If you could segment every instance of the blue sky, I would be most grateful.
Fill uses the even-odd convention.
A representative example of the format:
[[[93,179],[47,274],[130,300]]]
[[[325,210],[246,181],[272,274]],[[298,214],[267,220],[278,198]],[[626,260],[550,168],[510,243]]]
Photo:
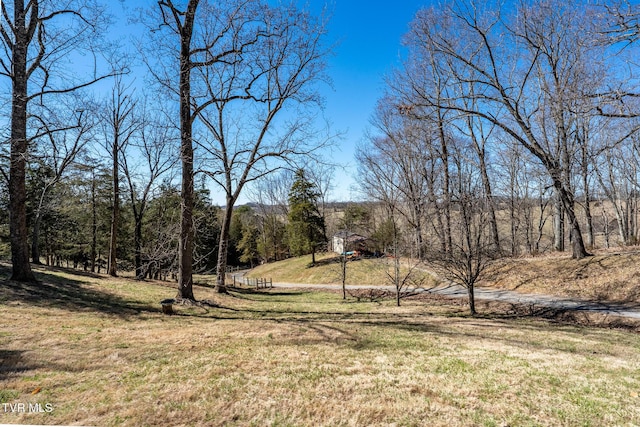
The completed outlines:
[[[334,197],[337,200],[350,200],[358,196],[349,189],[354,185],[353,176],[355,172],[354,151],[357,144],[363,137],[376,103],[384,90],[384,76],[400,64],[402,36],[408,31],[409,24],[419,9],[429,3],[424,0],[402,0],[390,3],[386,1],[337,0],[333,8],[333,17],[330,23],[329,38],[339,42],[334,57],[330,59],[328,72],[332,79],[334,88],[326,90],[326,115],[336,128],[346,132],[339,148],[340,160],[348,163],[347,171],[336,173]],[[321,1],[311,1],[312,8],[324,3]]]

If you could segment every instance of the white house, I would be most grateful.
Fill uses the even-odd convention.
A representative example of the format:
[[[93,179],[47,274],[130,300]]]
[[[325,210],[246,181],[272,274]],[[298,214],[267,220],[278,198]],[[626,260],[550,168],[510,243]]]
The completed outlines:
[[[344,252],[348,252],[360,250],[366,250],[365,241],[368,240],[366,237],[350,232],[342,230],[338,232],[333,236],[332,240],[332,244],[333,252],[340,254],[343,254]]]

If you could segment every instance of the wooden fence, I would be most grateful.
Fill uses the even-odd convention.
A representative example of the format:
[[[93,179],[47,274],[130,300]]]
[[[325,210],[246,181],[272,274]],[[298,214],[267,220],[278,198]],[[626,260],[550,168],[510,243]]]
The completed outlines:
[[[266,288],[273,288],[273,283],[271,278],[268,279],[264,278],[256,278],[238,277],[234,276],[233,280],[234,282],[234,286],[238,284],[244,284],[245,286],[254,287],[257,289]]]

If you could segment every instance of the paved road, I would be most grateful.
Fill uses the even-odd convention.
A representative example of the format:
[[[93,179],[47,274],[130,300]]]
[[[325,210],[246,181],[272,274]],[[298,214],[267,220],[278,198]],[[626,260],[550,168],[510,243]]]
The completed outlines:
[[[498,301],[558,309],[593,312],[636,319],[640,319],[640,304],[633,305],[613,304],[565,298],[555,296],[532,294],[526,294],[514,291],[475,287],[475,296],[477,300],[489,300]],[[425,292],[443,295],[454,298],[467,298],[467,290],[459,285],[452,284],[450,285],[441,285],[435,288],[425,289],[416,289],[415,292]],[[304,284],[290,283],[273,283],[273,287],[288,288],[342,289],[340,285]],[[395,287],[389,286],[347,285],[347,289],[353,290],[380,289],[395,292]]]

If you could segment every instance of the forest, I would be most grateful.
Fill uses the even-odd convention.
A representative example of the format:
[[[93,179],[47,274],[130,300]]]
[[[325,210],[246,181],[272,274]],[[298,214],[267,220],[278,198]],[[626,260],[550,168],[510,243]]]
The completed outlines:
[[[409,25],[401,64],[388,74],[368,133],[357,148],[356,163],[361,199],[349,203],[330,200],[336,162],[322,151],[340,136],[321,121],[323,103],[318,88],[327,82],[327,60],[333,49],[326,30],[331,14],[315,15],[291,3],[260,1],[161,0],[129,11],[138,32],[134,43],[108,37],[113,20],[105,6],[93,1],[2,1],[0,70],[3,92],[1,251],[12,262],[12,280],[34,281],[30,263],[67,266],[116,276],[122,271],[135,271],[136,277],[177,280],[179,298],[193,299],[193,272],[215,273],[219,292],[225,292],[226,266],[250,266],[325,249],[331,235],[343,229],[371,237],[379,251],[432,262],[472,285],[488,262],[497,258],[570,250],[574,259],[588,257],[594,248],[637,244],[640,237],[638,222],[640,95],[637,63],[640,9],[632,3],[541,0],[516,3],[452,1],[421,9]],[[225,205],[217,206],[211,200],[211,191],[224,195]],[[241,195],[253,202],[237,206]]]

